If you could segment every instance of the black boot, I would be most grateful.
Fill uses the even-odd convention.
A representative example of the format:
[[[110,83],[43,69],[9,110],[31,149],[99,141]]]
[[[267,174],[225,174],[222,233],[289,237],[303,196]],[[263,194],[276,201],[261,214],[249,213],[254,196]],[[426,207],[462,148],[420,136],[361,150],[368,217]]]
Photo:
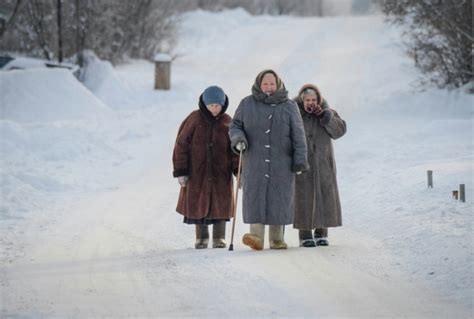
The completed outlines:
[[[300,247],[316,247],[316,243],[314,239],[313,238],[312,231],[310,230],[299,230],[299,235]]]
[[[314,232],[314,238],[317,246],[327,246],[329,245],[328,236],[328,229],[326,228],[316,228]]]
[[[225,238],[226,226],[226,222],[227,221],[224,220],[214,223],[213,228],[213,248],[225,248],[226,246]]]
[[[196,227],[196,237],[195,248],[198,249],[204,249],[208,247],[209,239],[209,235],[208,226],[206,225],[195,225]]]

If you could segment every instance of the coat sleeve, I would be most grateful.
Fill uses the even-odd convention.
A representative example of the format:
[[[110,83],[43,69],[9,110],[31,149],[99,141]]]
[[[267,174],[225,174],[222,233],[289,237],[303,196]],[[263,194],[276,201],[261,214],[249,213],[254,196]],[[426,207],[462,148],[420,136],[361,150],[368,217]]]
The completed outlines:
[[[194,121],[192,119],[192,115],[189,115],[182,123],[178,131],[173,153],[173,177],[186,176],[190,176],[190,169],[189,165],[190,161],[190,156],[191,144],[194,131],[195,125]]]
[[[245,133],[243,117],[243,109],[244,101],[242,100],[237,108],[229,128],[229,135],[231,143],[231,147],[234,152],[240,154],[235,147],[238,142],[244,142],[248,148],[248,143],[247,138]]]
[[[307,159],[307,147],[305,134],[303,122],[300,112],[295,104],[293,102],[290,108],[290,120],[291,134],[293,149],[293,165],[292,170],[293,172],[306,171],[310,168]]]
[[[346,132],[346,123],[338,114],[335,110],[329,108],[325,109],[323,117],[321,119],[321,123],[326,131],[333,139],[337,139],[343,136]]]

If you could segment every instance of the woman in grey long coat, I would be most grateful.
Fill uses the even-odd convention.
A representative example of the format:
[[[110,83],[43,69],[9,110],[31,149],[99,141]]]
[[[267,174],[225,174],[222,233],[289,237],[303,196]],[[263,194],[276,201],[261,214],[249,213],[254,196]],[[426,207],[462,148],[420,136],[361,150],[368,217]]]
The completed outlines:
[[[331,109],[322,97],[318,88],[311,84],[306,84],[300,90],[298,95],[295,99],[299,107],[303,120],[308,148],[308,160],[310,167],[310,171],[296,177],[295,213],[294,218],[294,228],[299,229],[300,247],[328,246],[329,242],[327,238],[328,234],[328,227],[342,226],[341,208],[336,177],[336,169],[332,139],[338,139],[346,133],[346,123],[335,110]],[[312,232],[314,228],[314,239]]]
[[[240,103],[233,118],[229,131],[232,148],[237,151],[243,150],[242,166],[243,212],[244,223],[250,224],[250,233],[245,234],[242,239],[244,244],[256,250],[261,250],[264,246],[265,225],[269,225],[269,240],[271,249],[286,249],[287,245],[284,240],[284,225],[293,223],[295,175],[308,169],[306,143],[301,115],[295,102],[288,98],[288,93],[283,83],[274,70],[264,70],[257,76],[252,88],[252,95],[245,97]]]

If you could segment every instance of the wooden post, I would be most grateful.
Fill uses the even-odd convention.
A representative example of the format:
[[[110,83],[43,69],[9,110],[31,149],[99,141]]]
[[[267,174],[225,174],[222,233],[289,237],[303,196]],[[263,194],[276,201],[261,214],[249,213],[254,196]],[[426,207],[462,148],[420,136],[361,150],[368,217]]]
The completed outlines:
[[[428,170],[427,172],[428,178],[428,188],[431,188],[429,187],[433,188],[433,172],[432,170]]]
[[[460,196],[460,200],[461,202],[465,202],[465,184],[461,184],[459,185],[460,191],[459,189]]]
[[[458,199],[458,194],[459,196],[458,190],[453,190],[452,193],[453,199],[454,197],[457,201]]]
[[[170,89],[170,71],[171,57],[166,54],[161,53],[156,55],[154,60],[155,62],[155,89],[159,89],[168,90]]]

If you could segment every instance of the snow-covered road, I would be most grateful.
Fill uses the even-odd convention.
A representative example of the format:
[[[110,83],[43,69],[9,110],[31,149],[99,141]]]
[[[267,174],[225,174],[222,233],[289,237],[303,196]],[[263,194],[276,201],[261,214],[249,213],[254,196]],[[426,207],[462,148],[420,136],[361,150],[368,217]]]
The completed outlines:
[[[407,278],[390,267],[383,250],[375,255],[373,250],[377,243],[368,241],[358,233],[346,238],[335,235],[334,244],[328,248],[308,249],[297,248],[296,231],[287,230],[287,238],[291,248],[285,252],[268,250],[260,252],[250,251],[237,242],[234,251],[216,250],[197,251],[192,248],[192,231],[171,213],[174,203],[175,191],[165,187],[157,188],[157,180],[166,180],[169,172],[155,168],[133,182],[117,190],[102,193],[71,207],[53,227],[37,237],[24,259],[7,267],[10,291],[4,300],[17,307],[16,311],[31,318],[44,317],[70,318],[201,317],[239,318],[250,317],[375,318],[431,318],[464,317],[466,312],[443,301],[424,285],[408,282]],[[245,226],[238,225],[237,238],[244,232]]]
[[[153,64],[139,60],[115,69],[116,75],[138,105],[114,110],[109,122],[104,120],[104,142],[122,155],[112,166],[101,157],[101,162],[75,163],[74,169],[88,166],[87,172],[101,171],[101,177],[85,192],[64,191],[52,198],[51,203],[10,228],[12,233],[1,238],[8,258],[0,259],[0,316],[8,318],[151,318],[174,317],[258,318],[266,317],[351,318],[466,318],[472,317],[472,201],[462,204],[449,198],[450,189],[463,181],[472,190],[472,108],[470,96],[436,90],[420,93],[412,92],[410,87],[415,71],[400,51],[397,31],[384,25],[381,17],[314,19],[251,17],[239,9],[216,14],[201,12],[188,14],[183,20],[177,51],[179,57],[173,62],[172,91],[158,92],[152,90]],[[230,98],[232,115],[240,99],[249,93],[255,75],[264,68],[273,68],[280,73],[292,96],[303,83],[317,83],[329,102],[348,122],[348,134],[335,144],[344,221],[344,227],[330,230],[330,247],[298,248],[297,232],[290,227],[286,228],[287,251],[251,251],[239,242],[247,229],[238,214],[234,251],[210,249],[197,251],[193,247],[194,229],[181,222],[180,216],[174,212],[179,186],[171,175],[171,153],[178,125],[195,106],[199,93],[210,84],[223,86]],[[81,171],[65,174],[69,164],[65,157],[51,178],[82,181]],[[435,190],[426,190],[426,169],[435,169]],[[106,104],[118,92],[102,90],[101,97]]]

